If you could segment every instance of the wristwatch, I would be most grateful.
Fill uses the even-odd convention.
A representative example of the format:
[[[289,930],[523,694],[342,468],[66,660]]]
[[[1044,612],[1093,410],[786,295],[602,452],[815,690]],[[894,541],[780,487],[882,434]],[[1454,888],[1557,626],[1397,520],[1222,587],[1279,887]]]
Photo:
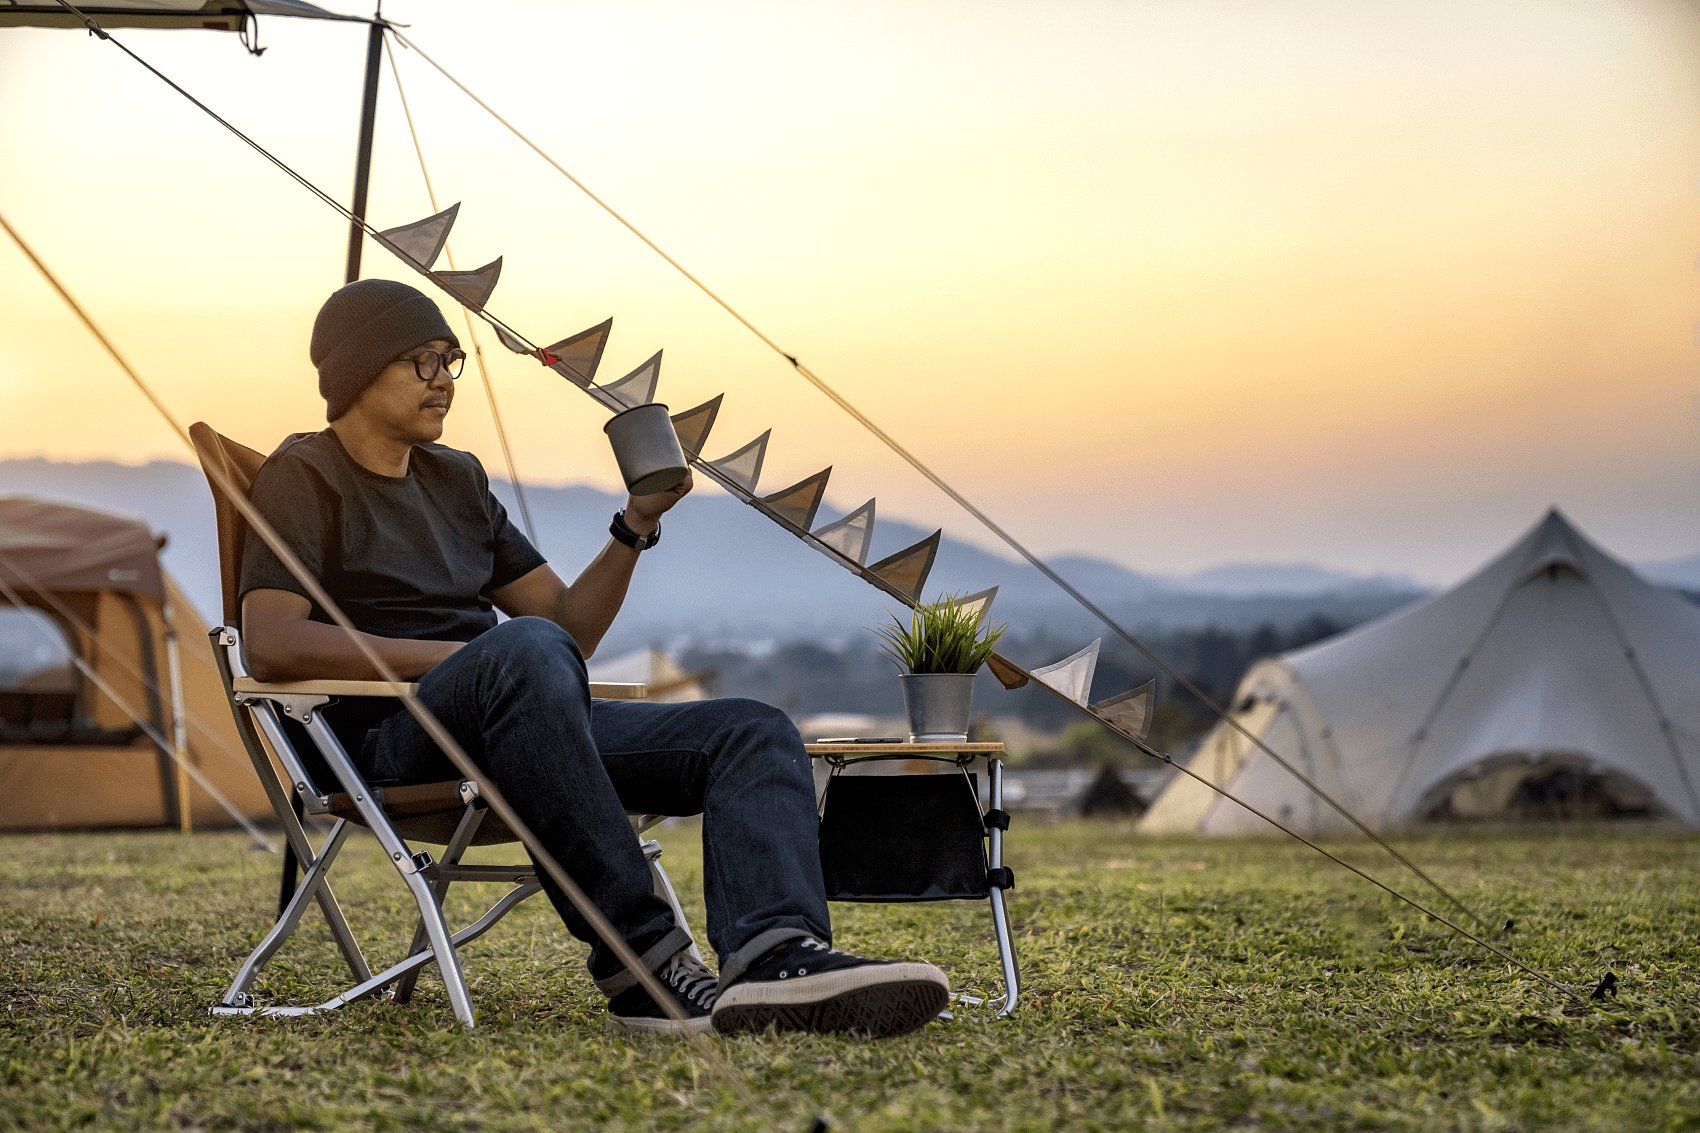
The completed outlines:
[[[658,543],[661,535],[661,528],[658,520],[655,531],[646,536],[640,535],[632,530],[626,523],[623,509],[614,513],[609,529],[611,536],[623,544],[639,552],[652,548]]]

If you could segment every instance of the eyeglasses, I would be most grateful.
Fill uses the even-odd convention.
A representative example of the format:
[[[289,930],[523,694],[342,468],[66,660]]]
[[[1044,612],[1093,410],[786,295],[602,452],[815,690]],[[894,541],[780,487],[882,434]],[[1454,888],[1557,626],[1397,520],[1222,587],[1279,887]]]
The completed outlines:
[[[466,358],[465,352],[458,348],[452,348],[444,353],[429,348],[416,354],[404,356],[397,361],[412,361],[418,378],[423,382],[430,382],[445,370],[451,380],[458,379],[463,369]]]

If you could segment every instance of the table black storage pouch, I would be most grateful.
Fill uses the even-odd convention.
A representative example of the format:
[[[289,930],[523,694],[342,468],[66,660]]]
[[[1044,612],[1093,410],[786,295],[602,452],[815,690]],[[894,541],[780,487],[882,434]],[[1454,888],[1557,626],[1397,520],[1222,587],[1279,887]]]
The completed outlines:
[[[976,776],[966,774],[867,776],[836,774],[829,779],[824,796],[820,832],[821,861],[828,900],[890,903],[950,899],[985,899],[988,895],[988,866],[984,842],[985,829],[977,800]]]

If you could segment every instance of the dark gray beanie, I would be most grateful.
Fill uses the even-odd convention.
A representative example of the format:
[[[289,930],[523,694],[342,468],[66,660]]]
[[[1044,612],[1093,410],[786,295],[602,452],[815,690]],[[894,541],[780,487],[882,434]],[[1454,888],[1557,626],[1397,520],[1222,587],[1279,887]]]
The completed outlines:
[[[316,317],[310,344],[310,356],[319,373],[319,391],[327,402],[327,421],[341,418],[391,361],[431,340],[440,339],[460,345],[435,302],[413,287],[393,280],[367,279],[344,286],[329,297]]]

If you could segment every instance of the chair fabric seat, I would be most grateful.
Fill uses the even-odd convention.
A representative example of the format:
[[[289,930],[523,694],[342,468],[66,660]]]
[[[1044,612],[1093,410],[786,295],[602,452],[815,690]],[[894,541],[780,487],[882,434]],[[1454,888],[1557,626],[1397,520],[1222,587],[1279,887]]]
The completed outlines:
[[[372,792],[395,828],[404,838],[439,845],[447,845],[465,812],[465,801],[460,794],[461,780],[456,779],[434,783],[374,786]],[[471,841],[472,846],[517,842],[517,837],[497,813],[488,813]],[[329,813],[358,825],[367,825],[350,792],[335,792],[330,795]]]

